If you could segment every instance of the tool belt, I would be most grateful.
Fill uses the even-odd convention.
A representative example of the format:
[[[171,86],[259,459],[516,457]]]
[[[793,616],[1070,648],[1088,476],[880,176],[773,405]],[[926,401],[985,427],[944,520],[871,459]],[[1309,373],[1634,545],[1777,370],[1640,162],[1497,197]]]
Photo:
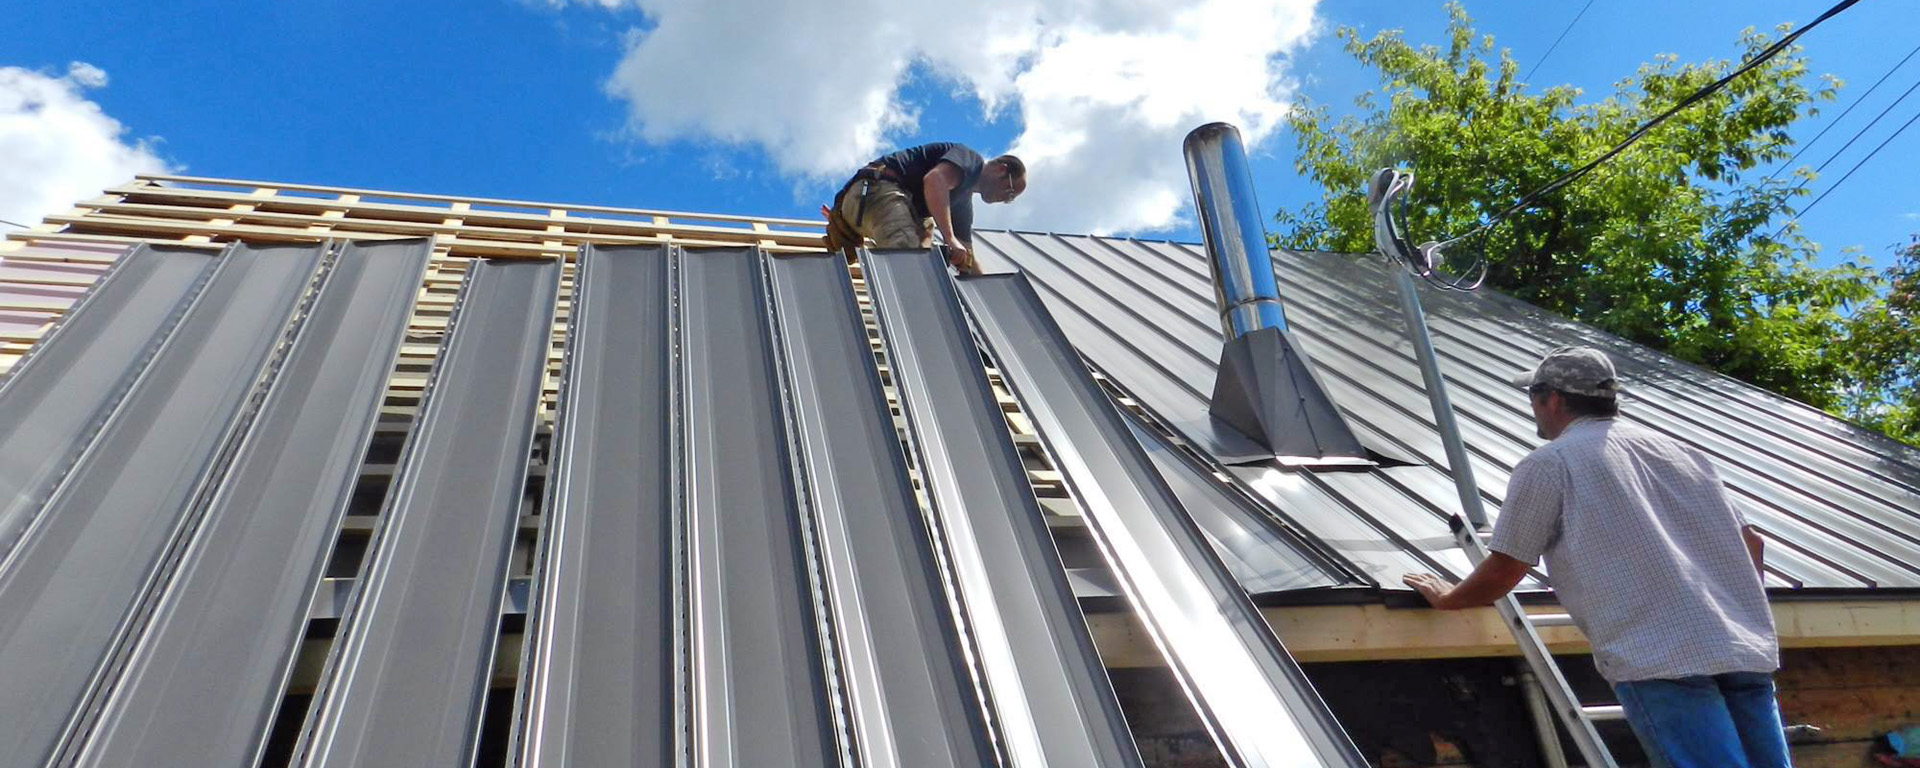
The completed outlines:
[[[900,183],[898,176],[879,162],[860,168],[834,196],[833,203],[828,209],[826,234],[823,240],[826,248],[831,251],[845,251],[851,256],[853,251],[864,244],[866,238],[859,234],[859,228],[864,225],[865,207],[865,198],[873,183],[884,180]],[[840,209],[840,201],[858,187],[858,208],[851,223]]]

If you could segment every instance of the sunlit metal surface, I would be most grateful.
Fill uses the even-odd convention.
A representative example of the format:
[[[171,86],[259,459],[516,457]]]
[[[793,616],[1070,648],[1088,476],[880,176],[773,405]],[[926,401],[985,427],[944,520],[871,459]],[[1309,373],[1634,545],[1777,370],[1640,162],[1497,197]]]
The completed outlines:
[[[512,542],[521,506],[561,274],[557,261],[488,262],[471,264],[449,324],[449,333],[423,395],[419,423],[407,441],[381,515],[382,521],[357,603],[348,613],[311,713],[300,764],[309,768],[385,765],[467,765],[475,758]]]
[[[1920,453],[1805,406],[1551,315],[1489,290],[1466,295],[1425,290],[1420,294],[1479,487],[1495,518],[1513,465],[1540,443],[1524,395],[1503,381],[1559,344],[1591,344],[1608,351],[1633,393],[1624,405],[1625,418],[1698,447],[1713,460],[1738,506],[1769,535],[1769,587],[1811,589],[1920,588]],[[1363,472],[1290,473],[1270,467],[1233,467],[1231,474],[1281,515],[1361,569],[1386,589],[1400,589],[1399,574],[1422,570],[1461,571],[1465,566],[1445,523],[1460,505],[1408,343],[1389,277],[1377,256],[1277,251],[1272,255],[1288,304],[1290,326],[1363,445],[1388,457],[1415,463]],[[1076,349],[1161,420],[1183,431],[1205,414],[1220,343],[1207,256],[1197,244],[1023,232],[976,232],[976,255],[988,272],[1023,268]],[[1211,444],[1205,436],[1185,431],[1181,435],[1205,451]]]
[[[844,258],[838,254],[766,257],[782,362],[809,511],[818,532],[818,543],[860,764],[866,768],[970,768],[997,762],[996,750],[970,676],[962,642],[942,584],[927,522],[915,497],[901,445],[883,390]]]
[[[572,765],[672,765],[686,747],[675,737],[680,720],[676,654],[686,627],[676,619],[679,558],[675,546],[671,371],[673,264],[665,245],[616,248],[588,247],[581,250],[572,293],[547,495],[537,598],[529,620],[523,677],[527,693],[518,718],[519,764],[528,768],[561,768]]]
[[[191,525],[202,493],[222,470],[219,458],[246,428],[257,387],[321,263],[322,247],[312,246],[239,246],[222,256],[207,287],[200,292],[81,459],[53,493],[0,571],[0,752],[15,764],[36,765],[53,758],[72,729],[82,727],[86,706],[115,650],[138,625],[140,611],[166,570],[166,554]]]
[[[1230,764],[1238,766],[1341,766],[1363,768],[1367,763],[1191,519],[1023,278],[1016,275],[966,279],[959,289],[1000,370],[1022,402],[1072,490],[1136,613],[1165,655]]]
[[[953,560],[955,577],[1008,756],[1014,766],[1138,766],[1142,762],[1059,562],[1051,537],[982,370],[979,351],[969,333],[944,266],[937,256],[923,251],[880,251],[864,255],[862,264],[927,491]]]
[[[1211,266],[1221,331],[1229,340],[1261,328],[1288,328],[1271,264],[1265,257],[1268,246],[1262,221],[1266,218],[1256,200],[1245,149],[1237,129],[1227,123],[1212,123],[1193,130],[1182,143],[1202,235]]]
[[[166,339],[217,263],[214,251],[142,245],[121,258],[43,337],[0,383],[0,558],[9,552],[39,506],[125,393],[127,384],[143,370],[155,348]]]
[[[167,765],[251,765],[264,748],[324,567],[353,492],[395,356],[432,246],[429,240],[402,240],[344,247],[337,257],[249,434],[241,444],[174,579],[154,612],[153,624],[127,664],[79,763],[86,766]]]

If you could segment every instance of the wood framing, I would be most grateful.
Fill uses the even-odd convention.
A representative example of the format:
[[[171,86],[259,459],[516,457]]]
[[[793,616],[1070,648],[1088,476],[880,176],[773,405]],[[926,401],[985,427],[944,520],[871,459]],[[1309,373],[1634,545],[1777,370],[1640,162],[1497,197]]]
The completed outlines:
[[[1265,608],[1262,614],[1293,655],[1301,662],[1518,656],[1520,652],[1497,613],[1490,608],[1446,612],[1414,608],[1392,608],[1375,604]],[[1862,647],[1920,645],[1920,600],[1809,600],[1772,603],[1782,648]],[[1110,667],[1158,666],[1164,663],[1149,639],[1128,613],[1089,614],[1088,622],[1103,658]],[[1590,650],[1583,636],[1573,627],[1540,628],[1540,634],[1554,653],[1586,653]],[[1558,613],[1556,606],[1529,607],[1532,613]]]

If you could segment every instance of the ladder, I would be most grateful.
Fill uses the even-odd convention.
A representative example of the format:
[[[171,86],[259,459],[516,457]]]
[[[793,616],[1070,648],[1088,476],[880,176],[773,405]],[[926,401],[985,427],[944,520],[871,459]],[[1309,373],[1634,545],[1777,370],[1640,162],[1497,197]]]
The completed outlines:
[[[1491,531],[1447,393],[1409,266],[1417,262],[1432,267],[1400,235],[1390,213],[1395,200],[1412,188],[1413,173],[1394,169],[1381,169],[1370,181],[1367,200],[1373,216],[1376,246],[1387,257],[1405,319],[1465,517],[1454,515],[1450,521],[1455,540],[1476,568],[1489,554],[1481,537]],[[1538,633],[1539,627],[1572,626],[1571,617],[1565,614],[1528,615],[1511,592],[1496,602],[1494,606],[1519,646],[1530,674],[1523,675],[1522,687],[1538,720],[1541,696],[1572,739],[1589,768],[1618,768],[1598,734],[1593,721],[1624,718],[1620,706],[1585,707],[1580,703]],[[1549,766],[1567,766],[1558,738],[1542,727],[1541,747]]]

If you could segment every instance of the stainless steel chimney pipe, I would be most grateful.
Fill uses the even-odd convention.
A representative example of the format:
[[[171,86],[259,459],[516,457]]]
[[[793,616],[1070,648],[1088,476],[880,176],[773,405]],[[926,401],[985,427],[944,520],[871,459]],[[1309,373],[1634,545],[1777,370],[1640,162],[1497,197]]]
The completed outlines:
[[[1263,215],[1255,199],[1248,161],[1240,134],[1233,125],[1216,122],[1196,128],[1186,136],[1183,146],[1203,239],[1209,257],[1223,337],[1229,341],[1261,328],[1287,329],[1262,221]]]

